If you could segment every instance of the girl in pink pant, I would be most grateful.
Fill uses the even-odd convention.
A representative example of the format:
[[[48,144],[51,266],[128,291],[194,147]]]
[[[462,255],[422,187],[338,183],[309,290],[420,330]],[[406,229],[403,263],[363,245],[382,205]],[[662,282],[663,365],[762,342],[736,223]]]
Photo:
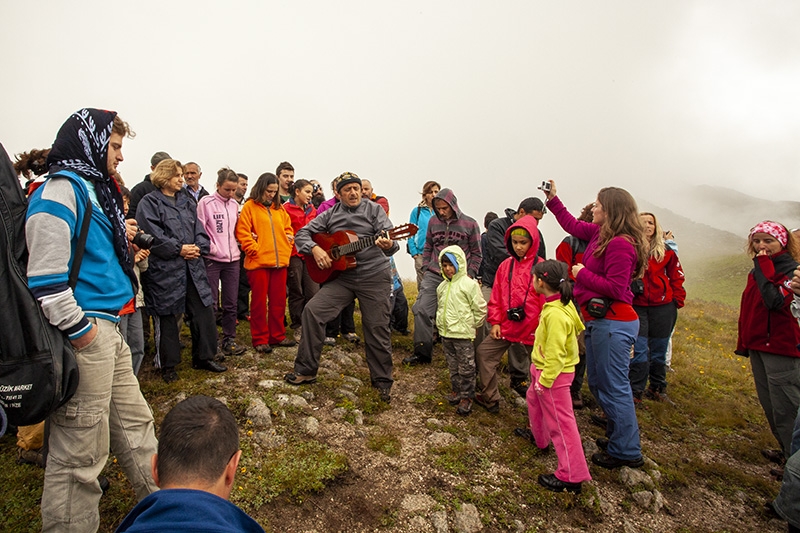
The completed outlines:
[[[553,260],[539,262],[533,269],[536,292],[544,295],[546,302],[542,309],[531,355],[531,374],[532,384],[527,393],[528,412],[532,436],[537,447],[546,450],[552,441],[558,460],[558,468],[553,474],[543,474],[538,477],[539,484],[550,490],[557,491],[581,492],[581,483],[591,479],[573,411],[570,390],[575,367],[579,360],[577,335],[585,328],[571,300],[572,288],[565,263]]]

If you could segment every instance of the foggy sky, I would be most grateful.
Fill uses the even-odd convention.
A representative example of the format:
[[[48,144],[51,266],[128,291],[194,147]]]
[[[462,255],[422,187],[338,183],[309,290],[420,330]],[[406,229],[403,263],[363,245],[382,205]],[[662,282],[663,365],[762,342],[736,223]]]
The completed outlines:
[[[217,168],[229,166],[254,178],[286,159],[294,164],[297,177],[327,182],[345,170],[370,179],[377,193],[389,197],[394,223],[406,221],[424,181],[434,179],[454,189],[463,210],[481,222],[485,211],[514,207],[544,179],[557,179],[561,197],[574,212],[593,199],[600,186],[625,186],[658,206],[661,192],[699,183],[733,188],[763,198],[800,200],[800,4],[794,1],[546,2],[542,1],[268,2],[143,1],[126,3],[1,0],[0,5],[0,53],[4,74],[0,91],[0,140],[11,154],[51,144],[57,130],[70,113],[85,106],[115,109],[138,133],[125,143],[120,171],[131,187],[148,172],[151,153],[164,149],[177,159],[198,161],[204,169],[202,183],[212,191]],[[548,216],[542,226],[551,252],[564,234]],[[402,277],[412,277],[412,260],[403,251],[397,255]]]

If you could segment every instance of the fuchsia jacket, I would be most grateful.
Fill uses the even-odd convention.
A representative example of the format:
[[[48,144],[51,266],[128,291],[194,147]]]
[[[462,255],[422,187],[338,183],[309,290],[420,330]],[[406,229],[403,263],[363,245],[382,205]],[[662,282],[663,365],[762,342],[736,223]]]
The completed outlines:
[[[201,198],[197,206],[197,219],[203,226],[210,239],[210,252],[203,257],[218,262],[234,262],[240,260],[240,250],[236,239],[235,230],[239,214],[238,209],[239,205],[235,199],[224,199],[217,191]]]

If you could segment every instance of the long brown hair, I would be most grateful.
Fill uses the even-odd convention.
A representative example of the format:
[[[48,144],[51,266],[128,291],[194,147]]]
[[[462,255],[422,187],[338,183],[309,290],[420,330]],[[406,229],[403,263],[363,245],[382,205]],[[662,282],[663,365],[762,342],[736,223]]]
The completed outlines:
[[[663,260],[666,252],[666,246],[662,228],[655,214],[648,212],[642,212],[639,217],[649,216],[653,218],[654,226],[654,232],[653,236],[649,238],[648,246],[649,248],[649,256],[654,258],[659,262]],[[643,225],[643,231],[644,229],[644,223]]]
[[[605,220],[601,226],[597,248],[594,252],[594,256],[598,257],[604,253],[611,240],[618,236],[623,236],[634,246],[637,256],[636,268],[633,274],[634,279],[642,276],[647,264],[649,247],[644,236],[643,228],[635,199],[625,189],[614,187],[607,187],[599,190],[597,199],[601,204],[605,213]]]

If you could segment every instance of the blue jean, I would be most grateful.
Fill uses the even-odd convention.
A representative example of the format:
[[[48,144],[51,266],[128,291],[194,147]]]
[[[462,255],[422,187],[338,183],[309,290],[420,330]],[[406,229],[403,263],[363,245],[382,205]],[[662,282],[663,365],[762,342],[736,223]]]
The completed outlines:
[[[134,313],[120,316],[120,330],[131,351],[133,373],[137,375],[143,360],[145,343],[143,331],[143,326],[142,313],[141,309],[137,309]]]
[[[629,378],[630,350],[636,338],[639,328],[639,320],[625,322],[606,319],[598,319],[587,322],[585,340],[588,384],[592,393],[607,416],[607,434],[609,441],[607,452],[616,459],[633,460],[641,457],[639,430]]]
[[[800,453],[794,453],[787,461],[785,465],[783,480],[779,494],[773,503],[773,507],[779,515],[790,523],[793,527],[800,528]]]

